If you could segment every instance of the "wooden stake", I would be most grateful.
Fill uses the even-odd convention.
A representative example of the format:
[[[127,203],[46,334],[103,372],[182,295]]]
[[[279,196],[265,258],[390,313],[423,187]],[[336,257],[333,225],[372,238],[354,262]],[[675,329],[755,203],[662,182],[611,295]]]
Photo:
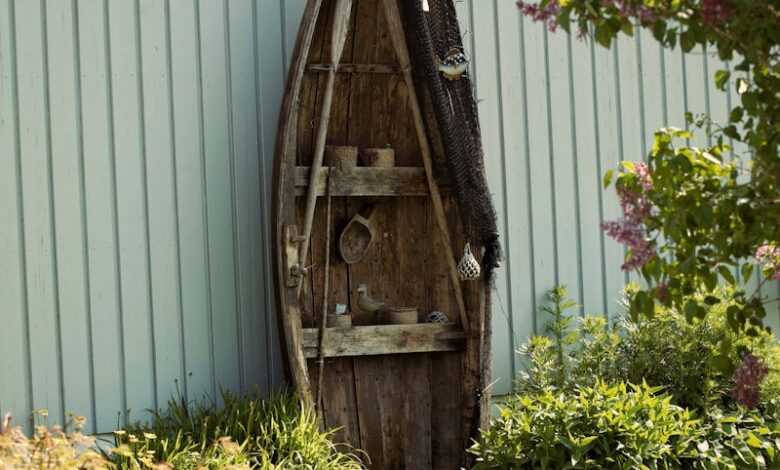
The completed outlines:
[[[316,185],[321,171],[324,156],[337,70],[344,48],[349,30],[348,26],[351,16],[352,0],[336,0],[337,2],[334,14],[334,22],[331,33],[331,65],[328,70],[328,75],[318,129],[314,155],[310,172],[310,180],[307,197],[303,231],[299,258],[304,264],[308,252],[317,198]],[[299,287],[299,296],[301,291]]]
[[[330,177],[327,184],[326,227],[325,256],[323,298],[322,310],[320,322],[320,326],[318,352],[318,365],[319,369],[317,395],[315,403],[324,422],[324,415],[322,403],[323,387],[323,381],[325,358],[324,350],[325,338],[327,331],[328,304],[329,290],[330,258],[331,212]]]
[[[439,188],[434,176],[431,151],[424,125],[424,122],[411,71],[411,62],[400,13],[398,9],[397,0],[382,0],[393,46],[397,55],[409,93],[409,100],[420,147],[428,185],[432,201],[435,217],[443,239],[449,270],[450,276],[459,310],[461,325],[466,333],[469,328],[464,299],[451,242],[448,226]]]

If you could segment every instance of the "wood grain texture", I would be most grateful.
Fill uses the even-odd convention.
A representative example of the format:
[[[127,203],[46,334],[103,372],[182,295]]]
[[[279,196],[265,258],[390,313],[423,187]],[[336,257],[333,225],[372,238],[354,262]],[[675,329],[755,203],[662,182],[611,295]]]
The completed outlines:
[[[334,196],[361,196],[365,197],[378,196],[429,196],[430,194],[425,175],[425,169],[418,167],[405,167],[383,168],[357,167],[348,172],[329,168],[323,168],[315,183],[317,196],[325,195],[325,183],[330,174],[332,182],[331,193]],[[296,167],[295,195],[299,196],[303,195],[308,191],[310,167]],[[448,194],[448,188],[442,188],[442,194]]]
[[[476,421],[453,427],[451,415],[444,419],[434,414],[432,384],[442,387],[446,401],[452,396],[443,387],[469,391],[457,394],[453,409],[468,408],[470,415],[455,414],[454,421],[479,419],[480,404],[461,401],[479,399],[474,389],[480,384],[480,346],[466,343],[484,340],[484,336],[464,336],[463,327],[473,327],[475,332],[484,331],[478,305],[479,289],[471,289],[468,304],[477,314],[467,322],[458,312],[458,293],[453,287],[450,268],[455,264],[450,243],[464,244],[458,227],[456,210],[451,213],[452,221],[437,219],[431,194],[441,197],[438,185],[446,178],[434,168],[432,148],[442,149],[440,143],[429,143],[427,131],[436,127],[433,120],[425,124],[410,75],[371,73],[377,64],[402,71],[409,57],[396,51],[401,16],[396,16],[394,33],[382,0],[356,1],[343,59],[354,66],[354,72],[332,75],[331,67],[310,67],[298,80],[299,106],[288,109],[291,115],[283,114],[285,122],[296,123],[294,129],[282,129],[288,150],[277,155],[277,185],[290,188],[280,205],[288,208],[294,203],[295,224],[306,225],[304,195],[323,195],[326,178],[332,182],[334,217],[331,225],[320,207],[314,211],[310,256],[306,263],[309,270],[299,308],[304,329],[301,341],[307,358],[318,357],[316,319],[326,296],[351,307],[354,329],[328,329],[322,353],[328,358],[322,379],[323,414],[328,425],[343,426],[343,439],[359,443],[371,458],[371,469],[432,468],[434,460],[434,431],[448,427],[450,437],[438,440],[440,452],[456,455],[447,462],[463,462],[466,438],[479,426]],[[317,147],[323,142],[314,129],[328,129],[326,144],[336,146],[353,146],[362,149],[390,146],[394,150],[397,167],[385,169],[357,168],[350,171],[326,169],[315,179],[309,165],[317,159]],[[422,319],[431,310],[430,291],[439,290],[442,305],[459,324],[445,325],[371,326],[382,319],[356,307],[357,286],[367,284],[370,296],[391,306],[417,307]],[[371,223],[376,238],[361,261],[348,265],[333,255],[334,243],[327,243],[326,230],[333,228],[339,234],[354,214],[366,212],[367,207],[374,207]],[[311,40],[308,64],[321,64],[332,44],[331,29],[337,3],[324,3]],[[454,350],[474,352],[468,362],[462,352],[439,362],[447,375],[431,367],[431,351]],[[332,89],[332,102],[327,122],[319,117],[328,106]],[[328,273],[323,268],[328,252],[332,256]],[[446,241],[435,244],[433,233]],[[462,373],[467,370],[474,376],[467,380]],[[390,9],[391,14],[401,15],[399,10]],[[436,273],[434,265],[444,269]],[[435,458],[444,463],[440,453]]]
[[[329,328],[327,337],[324,344],[324,352],[327,357],[379,355],[461,350],[463,346],[465,336],[458,326],[450,324],[418,324],[416,325],[391,325],[359,326],[348,328]],[[307,358],[316,357],[318,352],[317,341],[318,329],[303,329],[303,344]]]

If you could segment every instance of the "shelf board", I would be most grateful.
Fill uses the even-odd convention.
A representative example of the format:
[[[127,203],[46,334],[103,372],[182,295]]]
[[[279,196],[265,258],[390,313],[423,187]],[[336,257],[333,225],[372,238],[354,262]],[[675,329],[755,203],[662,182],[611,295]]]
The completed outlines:
[[[397,167],[389,168],[357,167],[347,172],[333,169],[324,166],[317,182],[317,196],[324,196],[328,175],[332,173],[331,196],[429,196],[425,172],[423,167]],[[308,189],[310,168],[298,166],[295,170],[295,184],[296,196],[304,196]],[[447,194],[446,186],[441,186],[442,194]]]
[[[465,342],[465,335],[458,325],[452,324],[436,324],[425,323],[409,325],[384,325],[356,326],[349,328],[328,328],[324,346],[325,357],[363,356],[463,350]],[[318,358],[318,338],[319,330],[315,328],[304,328],[303,333],[304,354],[306,358]]]
[[[355,64],[348,63],[344,64],[339,64],[337,71],[343,73],[357,73],[380,74],[401,74],[402,72],[399,66],[387,64]],[[307,71],[316,72],[324,72],[333,69],[333,64],[313,63],[308,65],[307,66]]]

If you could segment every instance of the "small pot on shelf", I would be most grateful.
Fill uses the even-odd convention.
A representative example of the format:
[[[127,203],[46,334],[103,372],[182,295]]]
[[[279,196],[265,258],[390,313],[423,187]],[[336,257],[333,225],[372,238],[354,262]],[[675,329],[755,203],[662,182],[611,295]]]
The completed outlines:
[[[417,308],[411,307],[395,307],[393,308],[389,308],[385,313],[386,323],[400,325],[401,324],[418,324],[418,312]]]
[[[341,171],[350,171],[357,166],[358,160],[358,148],[354,146],[326,146],[324,158],[325,164],[330,167],[335,168]]]
[[[391,168],[395,167],[395,153],[393,148],[389,147],[383,148],[366,148],[361,151],[361,159],[366,166],[378,168]]]

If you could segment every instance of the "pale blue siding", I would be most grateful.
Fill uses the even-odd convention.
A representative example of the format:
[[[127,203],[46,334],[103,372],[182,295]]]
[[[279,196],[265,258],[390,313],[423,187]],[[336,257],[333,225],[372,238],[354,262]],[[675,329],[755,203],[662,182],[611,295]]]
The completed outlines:
[[[269,219],[273,148],[283,84],[304,0],[0,0],[0,399],[0,408],[23,418],[33,408],[48,408],[55,423],[68,411],[86,415],[96,432],[113,430],[121,410],[131,410],[130,419],[142,418],[144,409],[160,407],[177,389],[191,398],[217,395],[219,387],[267,391],[283,382],[270,271]],[[663,51],[647,35],[624,40],[611,52],[520,19],[511,0],[458,1],[479,99],[489,176],[498,209],[507,260],[497,279],[494,307],[494,393],[505,393],[521,364],[512,351],[543,323],[536,313],[547,289],[564,282],[586,312],[616,313],[616,297],[627,278],[619,269],[623,249],[602,236],[598,223],[619,214],[613,195],[600,189],[601,174],[622,159],[641,159],[656,127],[682,124],[685,110],[725,116],[733,97],[713,89],[708,79],[723,64],[708,55]],[[774,313],[769,324],[780,327],[780,318]]]

